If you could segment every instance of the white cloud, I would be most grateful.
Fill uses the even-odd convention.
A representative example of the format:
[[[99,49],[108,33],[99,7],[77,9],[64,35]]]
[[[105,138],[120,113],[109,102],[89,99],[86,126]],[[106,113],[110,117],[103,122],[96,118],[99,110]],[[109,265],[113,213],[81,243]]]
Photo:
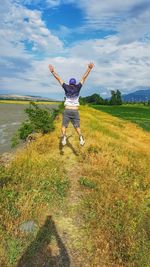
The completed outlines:
[[[124,1],[112,0],[107,0],[103,1],[93,0],[87,2],[86,0],[80,0],[79,2],[78,0],[78,5],[83,9],[84,9],[87,15],[87,17],[95,19],[99,19],[102,17],[104,18],[109,15],[110,16],[115,16],[118,14],[120,14],[129,11],[134,6],[142,3],[141,0],[128,0]],[[146,2],[148,1],[144,1],[142,2]]]
[[[12,45],[14,49],[14,44],[24,46],[21,44],[25,41],[28,42],[33,50],[38,52],[38,51],[51,54],[62,51],[63,47],[62,43],[57,36],[54,36],[47,28],[44,22],[41,17],[41,12],[34,10],[30,10],[20,5],[12,4],[7,0],[9,5],[4,5],[2,10],[0,14],[2,18],[2,22],[0,34],[2,39],[6,44],[6,46],[9,44],[9,46]],[[6,48],[4,45],[4,50],[1,50],[2,55],[4,51],[6,54],[7,52]],[[5,12],[2,11],[5,10]]]
[[[61,1],[62,0],[46,0],[46,4],[50,7],[55,7],[60,5]]]
[[[139,38],[150,37],[150,19],[149,21],[150,13],[150,0],[125,0],[127,1],[109,0],[102,1],[96,0],[89,0],[91,1],[83,0],[33,0],[34,1],[28,0],[21,0],[24,2],[44,3],[45,7],[54,8],[60,5],[65,4],[73,4],[82,10],[82,12],[84,15],[84,25],[76,30],[80,33],[88,32],[95,30],[99,31],[101,30],[110,31],[110,30],[118,32],[121,40],[121,42],[131,42],[136,40]],[[65,35],[69,34],[69,29],[65,28],[64,29]]]
[[[118,30],[119,34],[118,34],[120,41],[121,42],[128,43],[133,42],[137,40],[141,40],[145,42],[148,42],[148,38],[150,41],[150,19],[149,21],[150,15],[150,9],[148,9],[137,17],[136,18],[132,18],[129,20],[127,20],[122,23],[118,26]]]
[[[95,68],[89,80],[89,85],[94,88],[101,87],[112,88],[110,89],[117,88],[126,91],[130,90],[135,87],[143,85],[144,86],[148,86],[150,83],[149,71],[150,61],[150,53],[149,55],[150,48],[150,44],[141,42],[136,42],[128,44],[119,44],[119,37],[110,37],[102,40],[92,40],[81,42],[75,46],[71,48],[70,53],[70,57],[72,56],[77,59],[83,59],[84,63],[93,59],[95,63]]]
[[[134,7],[142,1],[131,0],[124,3],[116,1],[106,1],[100,4],[97,0],[86,1],[81,0],[77,3],[85,11],[87,20],[85,30],[88,24],[93,27],[105,27],[108,21],[109,15],[113,17],[118,14],[117,20],[113,19],[115,24],[119,17],[125,11],[130,11],[128,14],[128,20],[121,21],[117,26],[118,34],[102,39],[90,39],[86,41],[80,40],[68,47],[64,47],[63,42],[47,28],[42,18],[42,13],[36,10],[31,10],[19,4],[12,4],[12,1],[7,0],[0,7],[0,13],[2,20],[2,24],[0,29],[1,39],[0,47],[1,63],[0,62],[1,84],[0,89],[8,89],[15,93],[26,94],[31,94],[48,95],[58,99],[63,99],[63,91],[48,71],[48,62],[54,65],[59,75],[68,83],[69,77],[75,77],[79,81],[83,74],[89,61],[94,61],[95,67],[88,78],[82,91],[82,95],[98,92],[104,95],[108,94],[110,89],[119,89],[123,92],[131,91],[134,88],[142,86],[146,87],[150,85],[149,69],[150,65],[150,44],[148,38],[149,27],[148,23],[149,9],[140,10]],[[55,32],[65,39],[71,31],[67,27],[61,26],[59,32]],[[58,1],[49,1],[49,5],[53,7],[63,2]],[[92,18],[95,18],[95,26],[91,24]],[[73,2],[73,0],[63,0],[66,2]],[[30,52],[26,47],[30,45]]]
[[[0,48],[1,63],[0,64],[0,74],[1,78],[0,83],[0,89],[6,90],[5,89],[17,91],[31,92],[34,91],[40,92],[38,91],[42,89],[47,87],[45,83],[45,87],[41,85],[39,78],[40,76],[37,70],[38,66],[42,64],[42,60],[36,60],[36,58],[43,53],[43,56],[51,56],[57,54],[63,50],[63,44],[58,37],[53,35],[47,27],[42,19],[41,12],[34,10],[34,11],[22,6],[19,4],[12,4],[12,1],[6,0],[0,7],[0,15],[2,19],[1,21],[0,34],[1,39]],[[27,50],[27,46],[30,46],[31,51]]]
[[[116,31],[118,35],[121,43],[127,43],[136,41],[142,39],[146,38],[150,39],[150,19],[149,21],[150,13],[150,2],[147,0],[125,0],[127,1],[109,0],[104,1],[94,0],[89,1],[82,0],[75,2],[82,10],[85,14],[85,24],[77,30],[81,33],[82,32],[99,31],[103,30],[104,31]]]

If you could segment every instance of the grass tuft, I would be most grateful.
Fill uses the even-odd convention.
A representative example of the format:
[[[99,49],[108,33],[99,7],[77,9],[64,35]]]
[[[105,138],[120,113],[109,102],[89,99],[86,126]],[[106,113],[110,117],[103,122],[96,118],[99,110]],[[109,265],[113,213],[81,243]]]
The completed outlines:
[[[79,180],[80,185],[84,186],[91,189],[95,189],[96,188],[96,184],[85,177],[80,177]]]

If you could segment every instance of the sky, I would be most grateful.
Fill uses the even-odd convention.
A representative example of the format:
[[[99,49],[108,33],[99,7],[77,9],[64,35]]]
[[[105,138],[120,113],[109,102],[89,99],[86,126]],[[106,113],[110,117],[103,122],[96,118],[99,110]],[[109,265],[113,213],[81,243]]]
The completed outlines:
[[[94,68],[87,79],[81,92],[81,96],[97,93],[106,98],[110,95],[110,91],[118,89],[124,94],[130,93],[139,89],[150,89],[150,0],[88,0],[4,0],[0,6],[0,93],[4,93],[24,95],[36,95],[45,97],[49,97],[53,99],[62,100],[64,95],[63,89],[48,70],[48,64],[52,64],[61,78],[67,83],[70,78],[74,77],[79,82],[86,70],[89,62],[94,62]]]

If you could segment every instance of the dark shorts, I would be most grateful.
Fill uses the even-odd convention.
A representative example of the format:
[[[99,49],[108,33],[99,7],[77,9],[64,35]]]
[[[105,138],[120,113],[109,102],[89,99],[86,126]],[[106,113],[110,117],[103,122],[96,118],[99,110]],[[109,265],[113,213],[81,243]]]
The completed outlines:
[[[70,121],[72,123],[75,128],[81,127],[80,126],[80,122],[79,111],[77,110],[65,109],[63,113],[63,116],[62,125],[67,128]]]

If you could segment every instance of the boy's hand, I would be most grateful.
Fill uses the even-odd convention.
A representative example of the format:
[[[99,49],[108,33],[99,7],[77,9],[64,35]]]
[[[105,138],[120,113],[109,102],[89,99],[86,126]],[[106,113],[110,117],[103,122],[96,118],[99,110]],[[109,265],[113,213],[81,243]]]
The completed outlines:
[[[94,64],[92,62],[88,64],[88,68],[92,69],[94,66]]]
[[[55,71],[53,66],[49,64],[48,67],[50,71],[53,75],[56,80],[57,80],[62,86],[64,82]]]
[[[48,66],[50,71],[50,72],[54,72],[54,67],[53,66],[49,64]]]

